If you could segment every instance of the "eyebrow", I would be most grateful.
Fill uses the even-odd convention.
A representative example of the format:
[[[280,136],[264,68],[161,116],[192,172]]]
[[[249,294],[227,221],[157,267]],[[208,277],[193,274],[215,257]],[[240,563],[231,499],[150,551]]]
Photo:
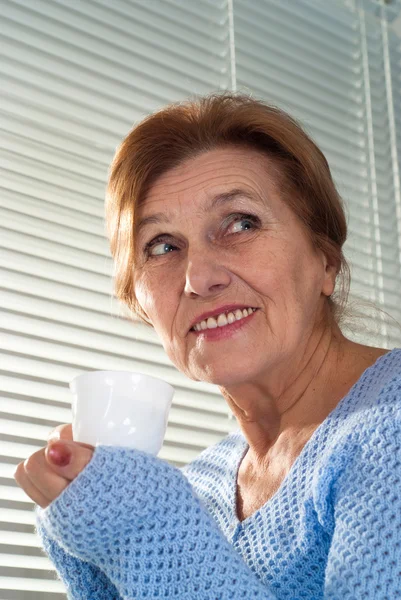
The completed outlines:
[[[218,194],[213,197],[211,201],[205,204],[202,208],[202,212],[207,213],[211,210],[218,208],[240,197],[243,197],[259,205],[263,204],[262,200],[259,197],[239,188],[234,188],[232,190]],[[144,218],[140,219],[136,227],[136,232],[137,234],[147,226],[151,224],[169,223],[170,220],[167,214],[159,212]]]

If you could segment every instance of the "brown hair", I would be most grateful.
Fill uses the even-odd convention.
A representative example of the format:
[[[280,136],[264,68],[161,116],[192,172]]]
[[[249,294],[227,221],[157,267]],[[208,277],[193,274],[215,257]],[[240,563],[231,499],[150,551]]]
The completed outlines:
[[[282,110],[244,94],[221,92],[169,105],[148,116],[132,129],[117,150],[110,168],[106,202],[106,221],[112,255],[115,261],[115,295],[127,305],[137,318],[149,323],[134,295],[134,278],[135,260],[134,251],[135,211],[159,176],[190,158],[213,149],[230,146],[250,147],[269,157],[274,165],[275,179],[282,198],[303,223],[316,248],[322,250],[330,262],[337,266],[339,290],[327,300],[334,319],[339,323],[348,298],[350,277],[349,268],[342,251],[347,235],[347,226],[341,198],[334,184],[326,158],[297,121]]]

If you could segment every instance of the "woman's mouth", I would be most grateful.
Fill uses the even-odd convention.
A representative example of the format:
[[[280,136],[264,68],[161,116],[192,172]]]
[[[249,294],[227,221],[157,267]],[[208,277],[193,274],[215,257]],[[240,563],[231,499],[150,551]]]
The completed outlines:
[[[210,316],[207,320],[202,321],[191,328],[190,333],[194,334],[203,338],[206,340],[216,340],[228,337],[249,323],[253,318],[255,312],[259,309],[250,307],[246,309],[238,309],[234,311],[222,314],[215,318]]]

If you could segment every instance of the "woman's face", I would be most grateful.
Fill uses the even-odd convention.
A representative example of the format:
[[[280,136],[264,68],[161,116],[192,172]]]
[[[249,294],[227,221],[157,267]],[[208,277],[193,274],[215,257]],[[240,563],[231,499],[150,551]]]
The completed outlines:
[[[228,148],[210,151],[188,161],[161,176],[152,187],[137,214],[135,290],[138,301],[150,319],[169,357],[178,369],[194,380],[206,381],[222,386],[256,380],[284,361],[290,361],[306,348],[307,342],[323,314],[325,298],[334,291],[335,269],[326,264],[326,257],[314,248],[298,219],[281,198],[274,185],[271,164],[268,158],[250,149]],[[198,331],[192,329],[194,323],[201,322],[203,313],[224,314],[229,321],[239,316],[238,309],[256,308],[248,317],[218,327],[213,320],[205,321],[214,328]],[[225,323],[224,316],[216,324]]]

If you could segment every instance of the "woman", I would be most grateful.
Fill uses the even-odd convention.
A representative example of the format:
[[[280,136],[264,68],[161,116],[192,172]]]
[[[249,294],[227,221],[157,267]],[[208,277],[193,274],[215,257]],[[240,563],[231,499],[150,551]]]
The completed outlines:
[[[250,599],[394,599],[401,596],[401,435],[401,349],[389,351],[353,343],[343,335],[339,326],[347,285],[337,299],[334,293],[337,276],[346,280],[347,266],[341,251],[347,235],[342,205],[323,155],[298,124],[285,113],[248,97],[226,93],[170,106],[147,118],[129,133],[117,152],[110,173],[107,213],[112,253],[116,261],[116,294],[144,321],[155,328],[171,361],[188,377],[217,384],[241,427],[181,470],[140,451],[116,447],[92,447],[72,442],[68,424],[57,428],[47,447],[17,466],[16,481],[37,504],[37,527],[45,548],[74,600],[111,598]],[[59,452],[69,450],[69,464]]]

